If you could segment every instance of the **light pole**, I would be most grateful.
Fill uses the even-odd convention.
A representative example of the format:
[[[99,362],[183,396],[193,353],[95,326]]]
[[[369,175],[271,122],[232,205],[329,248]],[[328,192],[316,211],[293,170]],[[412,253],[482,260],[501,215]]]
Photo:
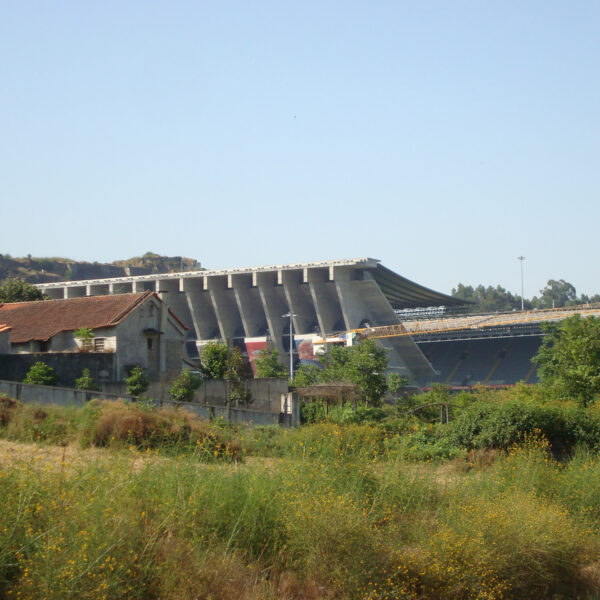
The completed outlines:
[[[290,380],[293,380],[294,371],[293,366],[293,318],[298,316],[290,311],[281,316],[284,318],[289,318],[289,329],[290,343],[289,347],[290,361]]]
[[[521,309],[523,312],[524,308],[524,296],[523,275],[523,262],[526,257],[522,256],[519,256],[518,259],[520,261],[521,269]]]

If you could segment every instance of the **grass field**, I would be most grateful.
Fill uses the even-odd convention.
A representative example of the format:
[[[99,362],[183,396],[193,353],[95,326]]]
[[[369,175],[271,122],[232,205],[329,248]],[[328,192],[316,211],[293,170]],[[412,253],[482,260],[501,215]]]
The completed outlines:
[[[177,410],[161,411],[122,404],[93,403],[80,410],[26,406],[3,399],[0,406],[0,598],[73,598],[260,599],[375,598],[402,599],[600,598],[600,462],[594,442],[595,412],[581,413],[570,407],[545,406],[531,397],[525,415],[514,411],[515,398],[499,395],[472,399],[449,427],[390,417],[376,423],[316,423],[290,431],[274,427],[232,428],[220,423],[205,423]],[[496,423],[494,431],[486,431],[476,417],[481,413],[483,421]],[[495,402],[499,413],[489,414],[490,402]]]

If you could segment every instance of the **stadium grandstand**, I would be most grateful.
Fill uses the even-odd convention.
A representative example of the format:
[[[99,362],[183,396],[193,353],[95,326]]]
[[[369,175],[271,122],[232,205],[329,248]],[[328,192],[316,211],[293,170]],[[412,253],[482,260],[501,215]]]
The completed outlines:
[[[415,341],[436,372],[429,382],[449,385],[453,389],[465,389],[475,385],[502,386],[513,385],[518,382],[533,383],[537,382],[536,368],[532,361],[540,346],[544,333],[542,327],[543,323],[555,323],[577,314],[583,316],[600,316],[600,304],[594,304],[542,310],[518,311],[461,316],[450,316],[426,315],[424,311],[398,311],[403,318],[400,324],[383,327],[362,328],[349,333],[359,338],[368,337],[379,339],[409,336]]]
[[[246,353],[252,365],[258,352],[268,347],[275,347],[284,361],[288,364],[290,345],[297,362],[310,362],[315,360],[313,341],[317,338],[364,326],[396,325],[400,323],[397,311],[437,306],[460,307],[466,305],[465,301],[430,289],[409,280],[381,265],[379,260],[368,258],[351,259],[259,267],[196,271],[38,284],[38,288],[51,298],[73,298],[87,296],[138,292],[148,290],[155,291],[169,307],[190,329],[187,347],[191,358],[196,357],[206,343],[217,339],[237,345]],[[381,344],[387,348],[390,367],[417,383],[423,384],[435,376],[435,371],[411,337],[406,336],[381,340]],[[293,336],[289,334],[291,323]]]

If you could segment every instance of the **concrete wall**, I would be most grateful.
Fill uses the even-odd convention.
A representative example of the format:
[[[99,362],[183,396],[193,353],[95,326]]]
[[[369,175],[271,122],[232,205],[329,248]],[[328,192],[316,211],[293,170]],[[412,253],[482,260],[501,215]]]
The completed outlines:
[[[122,398],[132,401],[132,397],[112,395],[101,392],[90,392],[68,388],[27,384],[19,382],[0,380],[0,391],[12,398],[25,402],[33,402],[43,404],[49,404],[67,406],[82,406],[87,402],[95,398],[110,399],[115,400]]]
[[[281,395],[288,392],[288,383],[286,379],[274,378],[262,379],[246,380],[242,382],[244,391],[250,393],[251,397],[250,403],[242,408],[265,412],[279,413],[281,409]],[[227,383],[222,380],[206,380],[196,392],[193,403],[199,405],[207,405],[226,407],[227,399]],[[149,389],[144,396],[158,402],[166,403],[170,401],[169,389],[171,384],[155,382],[150,384]],[[102,386],[104,391],[118,395],[126,393],[126,387],[124,383],[109,383]]]
[[[161,402],[161,406],[179,406],[205,419],[221,418],[236,423],[254,425],[270,425],[279,424],[296,427],[299,423],[299,404],[285,404],[286,413],[282,414],[282,400],[276,412],[270,412],[249,408],[218,406],[204,406],[197,403],[176,403],[169,401]],[[19,382],[0,380],[0,392],[23,402],[31,402],[64,406],[82,406],[87,402],[95,398],[111,400],[123,399],[134,402],[134,398],[120,394],[109,394],[105,392],[89,392],[68,388],[27,384]]]
[[[88,368],[93,378],[99,383],[104,380],[114,381],[116,376],[115,361],[115,355],[110,353],[68,353],[0,354],[0,380],[22,381],[30,367],[38,361],[42,361],[54,369],[58,378],[58,384],[67,387],[75,385],[75,379],[81,377],[84,368]]]

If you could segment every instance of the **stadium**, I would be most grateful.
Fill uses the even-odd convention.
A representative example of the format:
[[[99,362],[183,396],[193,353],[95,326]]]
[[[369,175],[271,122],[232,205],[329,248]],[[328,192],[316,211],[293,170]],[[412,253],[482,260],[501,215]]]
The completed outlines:
[[[287,363],[291,346],[295,363],[311,363],[322,348],[333,343],[351,344],[359,337],[372,337],[387,350],[390,370],[406,377],[411,383],[423,388],[441,382],[458,389],[480,384],[503,386],[519,381],[536,382],[536,375],[531,360],[542,342],[542,322],[553,322],[575,314],[600,314],[600,308],[591,306],[552,310],[464,316],[467,301],[429,289],[392,271],[372,257],[270,266],[196,271],[37,284],[51,298],[72,298],[153,290],[190,329],[187,346],[189,356],[196,359],[204,344],[216,340],[226,341],[241,348],[252,364],[257,352],[273,346]]]

